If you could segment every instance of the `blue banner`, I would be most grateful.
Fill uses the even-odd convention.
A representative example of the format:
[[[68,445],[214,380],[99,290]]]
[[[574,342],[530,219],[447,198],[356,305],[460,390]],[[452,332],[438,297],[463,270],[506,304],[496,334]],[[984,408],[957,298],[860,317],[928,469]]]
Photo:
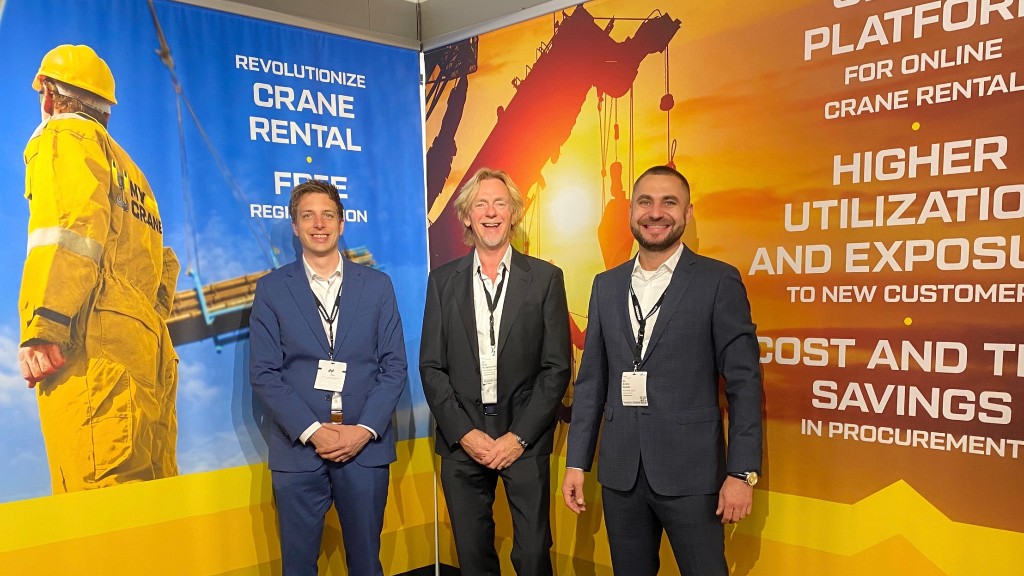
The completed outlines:
[[[396,421],[400,438],[426,437],[428,414],[416,371],[427,266],[419,53],[165,1],[83,0],[72,2],[12,0],[0,3],[0,106],[6,113],[0,137],[0,194],[6,199],[0,214],[0,239],[6,247],[0,259],[0,413],[0,502],[50,495],[48,464],[35,396],[19,372],[17,356],[21,340],[18,311],[29,215],[25,194],[23,149],[40,120],[40,101],[31,85],[44,54],[60,44],[87,44],[108,64],[117,84],[109,131],[144,173],[159,205],[164,245],[172,247],[181,262],[175,309],[168,322],[179,363],[177,465],[182,474],[261,462],[266,452],[259,430],[261,415],[248,387],[247,311],[256,277],[295,259],[298,253],[286,207],[291,186],[315,176],[339,187],[347,215],[342,247],[350,258],[388,272],[394,282],[408,341],[410,390],[400,403]]]

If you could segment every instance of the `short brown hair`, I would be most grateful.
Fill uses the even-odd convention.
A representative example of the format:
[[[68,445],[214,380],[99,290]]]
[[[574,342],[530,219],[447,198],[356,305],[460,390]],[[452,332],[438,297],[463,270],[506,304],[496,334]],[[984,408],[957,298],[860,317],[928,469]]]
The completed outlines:
[[[636,188],[642,179],[648,176],[672,176],[680,180],[688,194],[690,193],[690,186],[688,181],[683,174],[671,166],[663,165],[659,165],[649,168],[636,179],[633,186],[633,191],[635,195]]]
[[[505,171],[482,167],[463,185],[455,202],[457,217],[460,223],[464,222],[468,217],[473,203],[476,199],[482,180],[499,180],[503,182],[508,190],[511,210],[510,237],[514,237],[524,212],[524,203],[521,193],[509,175]],[[476,243],[471,227],[464,227],[463,238],[465,244],[472,246]]]
[[[298,204],[304,196],[313,193],[319,193],[327,195],[337,206],[339,219],[344,219],[344,210],[338,189],[333,185],[325,181],[317,180],[309,180],[299,184],[292,189],[289,204],[289,213],[293,222],[296,222]]]
[[[72,96],[62,94],[58,88],[56,81],[49,78],[44,78],[41,83],[48,89],[53,105],[53,114],[70,113],[83,113],[93,118],[99,122],[105,127],[109,124],[110,113],[101,111]]]

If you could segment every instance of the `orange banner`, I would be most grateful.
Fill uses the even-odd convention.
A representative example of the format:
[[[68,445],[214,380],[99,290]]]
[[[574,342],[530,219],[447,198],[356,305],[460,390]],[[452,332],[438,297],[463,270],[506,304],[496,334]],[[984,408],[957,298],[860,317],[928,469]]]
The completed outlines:
[[[598,0],[428,53],[428,200],[432,267],[465,252],[450,200],[467,174],[484,165],[505,169],[529,196],[521,247],[564,268],[579,359],[592,277],[628,259],[635,249],[628,229],[629,189],[635,176],[652,165],[672,163],[690,179],[696,214],[683,239],[695,251],[731,263],[743,273],[761,343],[765,393],[765,463],[753,516],[729,534],[729,557],[737,574],[968,574],[1013,572],[1024,559],[1024,494],[1014,481],[1024,458],[1024,335],[1020,321],[1024,292],[1021,222],[1024,217],[1024,141],[1017,124],[1024,107],[1024,7],[1021,2],[835,0],[721,3]],[[567,573],[609,567],[599,518],[575,518],[558,509],[556,547]]]

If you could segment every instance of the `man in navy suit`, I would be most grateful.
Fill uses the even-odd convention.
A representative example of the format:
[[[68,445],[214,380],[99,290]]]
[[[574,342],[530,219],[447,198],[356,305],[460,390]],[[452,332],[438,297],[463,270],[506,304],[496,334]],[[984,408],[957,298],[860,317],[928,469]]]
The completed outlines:
[[[464,227],[464,240],[475,248],[467,255],[437,268],[429,276],[420,352],[420,370],[426,398],[437,424],[435,450],[441,457],[441,480],[452,526],[462,576],[500,576],[500,563],[494,546],[495,530],[492,509],[499,477],[505,488],[513,523],[512,565],[519,576],[551,576],[550,463],[557,410],[569,381],[571,351],[566,296],[561,269],[547,262],[519,253],[509,243],[523,213],[523,199],[510,177],[502,171],[482,167],[462,188],[455,204]]]
[[[637,257],[594,278],[584,352],[574,390],[572,417],[567,443],[567,468],[562,488],[565,504],[576,513],[585,510],[584,471],[591,469],[602,424],[599,479],[614,574],[633,576],[655,576],[659,569],[659,549],[663,531],[667,534],[682,575],[727,576],[723,524],[736,522],[749,515],[762,457],[761,385],[758,344],[746,294],[738,271],[730,265],[695,254],[679,241],[693,213],[688,181],[672,167],[658,166],[648,170],[636,180],[630,210],[630,228],[640,247]],[[729,413],[727,457],[719,398],[719,379],[724,377]]]
[[[316,575],[325,515],[333,501],[340,521],[349,575],[383,575],[379,557],[380,539],[389,481],[389,465],[396,460],[394,431],[391,420],[399,396],[407,386],[407,365],[402,326],[391,281],[386,274],[342,259],[337,245],[344,227],[343,208],[337,189],[326,182],[308,181],[293,188],[289,205],[294,233],[302,245],[302,258],[258,280],[250,321],[250,383],[265,407],[272,424],[266,434],[274,495],[278,512],[284,576]]]

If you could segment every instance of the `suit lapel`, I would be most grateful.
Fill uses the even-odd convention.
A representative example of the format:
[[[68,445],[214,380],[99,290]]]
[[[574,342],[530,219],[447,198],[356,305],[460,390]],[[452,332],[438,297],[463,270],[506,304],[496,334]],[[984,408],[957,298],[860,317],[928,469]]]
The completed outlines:
[[[337,333],[335,337],[335,356],[349,333],[352,322],[358,310],[364,286],[363,272],[360,267],[343,258],[343,275],[337,327]]]
[[[309,284],[301,257],[290,265],[289,264],[287,286],[303,317],[313,333],[316,340],[327,354],[329,350],[326,334],[316,305],[315,298]]]
[[[636,344],[636,335],[633,331],[631,321],[632,309],[630,301],[629,290],[632,279],[632,272],[636,259],[635,255],[633,259],[614,269],[612,273],[616,275],[611,281],[613,304],[618,313],[619,321],[622,333],[629,346],[631,358]]]
[[[674,271],[658,316],[644,359],[648,359],[664,333],[673,313],[678,307],[684,293],[693,277],[693,266],[697,260],[693,253],[686,247],[682,253]]]
[[[509,333],[532,282],[532,272],[527,258],[512,248],[510,277],[507,284],[498,336],[498,354],[500,355],[507,341]]]
[[[458,309],[470,346],[473,358],[479,364],[479,351],[473,293],[473,283],[476,279],[475,270],[472,269],[473,255],[472,250],[467,256],[463,257],[456,269],[452,282],[452,290],[456,299]]]

